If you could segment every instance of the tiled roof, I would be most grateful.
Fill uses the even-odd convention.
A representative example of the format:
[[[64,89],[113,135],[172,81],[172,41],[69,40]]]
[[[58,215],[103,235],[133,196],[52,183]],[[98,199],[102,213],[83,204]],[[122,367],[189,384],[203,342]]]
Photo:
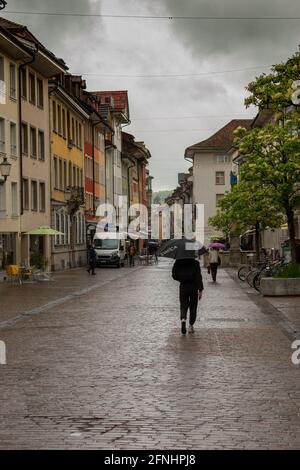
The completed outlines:
[[[6,30],[13,35],[17,39],[22,39],[33,43],[38,45],[41,50],[47,54],[50,58],[58,63],[66,69],[68,69],[63,59],[57,57],[50,51],[30,32],[25,25],[19,24],[6,19],[7,18],[0,17],[0,27]]]
[[[239,126],[247,128],[245,129],[250,129],[252,121],[251,119],[236,119],[231,121],[209,138],[205,140],[195,144],[191,146],[186,149],[186,153],[193,150],[198,152],[205,151],[228,151],[232,147],[234,136],[234,132]]]
[[[6,18],[0,17],[0,26],[5,28],[6,29],[24,29],[25,27],[26,26],[7,20]]]
[[[124,112],[125,112],[128,106],[128,94],[127,90],[123,90],[119,91],[99,91],[91,92],[92,94],[105,98],[113,97],[113,108],[116,110],[120,110]]]

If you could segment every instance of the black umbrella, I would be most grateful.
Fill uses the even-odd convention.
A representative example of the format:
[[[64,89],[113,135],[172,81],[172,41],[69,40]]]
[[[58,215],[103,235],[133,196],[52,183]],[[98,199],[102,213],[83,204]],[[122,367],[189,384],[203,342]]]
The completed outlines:
[[[204,245],[197,241],[189,239],[173,239],[166,242],[161,246],[160,251],[160,256],[166,257],[178,260],[179,259],[186,259],[195,258],[207,252],[207,250]]]

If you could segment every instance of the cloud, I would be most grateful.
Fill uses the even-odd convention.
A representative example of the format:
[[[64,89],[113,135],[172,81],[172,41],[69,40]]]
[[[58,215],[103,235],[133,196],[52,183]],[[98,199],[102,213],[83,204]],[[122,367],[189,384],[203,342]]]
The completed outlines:
[[[86,74],[90,72],[115,75],[111,77],[85,75],[89,90],[118,89],[128,89],[132,125],[124,129],[134,134],[137,140],[144,140],[152,153],[150,168],[154,178],[154,189],[174,188],[177,183],[177,174],[190,166],[183,158],[185,148],[206,138],[233,118],[248,117],[250,112],[244,109],[245,86],[262,70],[249,70],[189,78],[124,78],[116,75],[197,74],[223,70],[241,69],[253,66],[276,63],[287,58],[297,48],[299,40],[299,21],[218,21],[130,19],[117,19],[39,16],[23,15],[7,15],[10,19],[26,24],[45,46],[64,59],[73,73]],[[6,9],[85,13],[131,14],[245,16],[300,16],[300,7],[297,0],[250,0],[163,0],[53,0],[9,0]]]
[[[293,51],[298,48],[299,34],[299,24],[297,20],[282,21],[248,20],[202,20],[172,20],[171,24],[175,36],[183,41],[186,47],[195,58],[205,62],[219,59],[222,63],[230,58],[233,63],[248,62],[257,63],[264,63],[268,57],[267,63],[272,63],[281,56],[284,58],[287,50]],[[294,0],[263,0],[222,0],[190,0],[186,3],[179,0],[158,0],[165,13],[176,16],[181,15],[189,16],[250,17],[287,17],[300,17],[299,1]]]
[[[67,42],[69,46],[71,50],[73,41],[76,43],[79,38],[83,41],[94,31],[95,27],[101,23],[101,18],[63,16],[23,15],[6,15],[9,19],[29,26],[33,34],[38,37],[43,44],[48,48],[59,55],[59,51]],[[6,10],[11,11],[54,12],[72,12],[89,14],[101,12],[101,1],[85,0],[51,0],[51,2],[43,0],[8,0]]]

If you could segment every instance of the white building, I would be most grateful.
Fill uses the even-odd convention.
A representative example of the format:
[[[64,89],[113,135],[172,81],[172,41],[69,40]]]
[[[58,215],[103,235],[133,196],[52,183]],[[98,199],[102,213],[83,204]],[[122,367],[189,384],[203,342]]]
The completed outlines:
[[[185,159],[193,162],[193,204],[204,204],[205,243],[207,242],[210,235],[216,233],[215,229],[209,225],[208,220],[211,216],[215,215],[218,202],[231,187],[230,181],[232,168],[231,155],[227,153],[232,147],[234,136],[234,130],[240,127],[250,128],[251,120],[242,119],[244,120],[232,120],[211,137],[205,140],[195,144],[185,150]]]
[[[115,205],[117,216],[117,223],[118,221],[118,211],[119,197],[123,195],[123,187],[122,162],[121,158],[122,152],[122,128],[130,123],[129,110],[128,93],[125,89],[120,91],[97,91],[92,93],[100,97],[103,104],[107,104],[111,107],[112,122],[109,123],[113,129],[112,141],[107,143],[106,152],[106,202]]]

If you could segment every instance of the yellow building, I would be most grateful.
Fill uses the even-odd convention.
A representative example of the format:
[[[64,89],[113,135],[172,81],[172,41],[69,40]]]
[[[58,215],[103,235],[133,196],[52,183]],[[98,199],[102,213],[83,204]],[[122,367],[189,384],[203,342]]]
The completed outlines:
[[[49,83],[49,88],[51,159],[51,217],[52,227],[63,233],[53,238],[51,264],[53,270],[63,269],[82,265],[86,263],[85,219],[84,212],[84,183],[85,179],[84,168],[84,133],[85,123],[90,116],[82,103],[68,90],[70,80],[68,75]]]

